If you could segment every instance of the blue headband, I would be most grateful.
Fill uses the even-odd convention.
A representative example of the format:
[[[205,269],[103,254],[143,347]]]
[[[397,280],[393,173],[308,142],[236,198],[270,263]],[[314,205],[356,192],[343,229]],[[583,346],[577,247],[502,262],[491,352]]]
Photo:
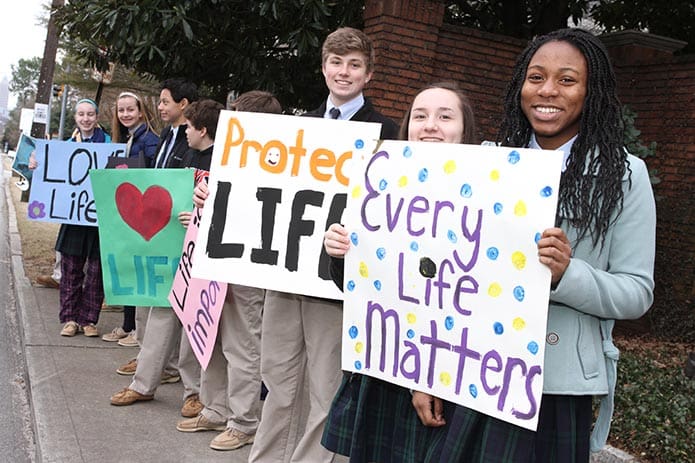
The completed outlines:
[[[82,98],[84,99],[80,99],[77,103],[76,106],[82,103],[87,103],[91,105],[95,108],[96,113],[98,114],[98,107],[97,103],[93,100],[89,98]]]

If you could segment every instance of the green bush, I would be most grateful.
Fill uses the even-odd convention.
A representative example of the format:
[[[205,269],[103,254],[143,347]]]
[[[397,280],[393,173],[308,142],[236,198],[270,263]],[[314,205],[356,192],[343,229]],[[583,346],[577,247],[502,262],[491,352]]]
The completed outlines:
[[[676,462],[695,462],[695,439],[692,434],[695,427],[695,380],[684,376],[684,366],[689,351],[695,348],[692,344],[653,342],[643,339],[617,339],[616,343],[621,350],[616,391],[616,405],[610,435],[610,444],[646,461],[657,463]]]

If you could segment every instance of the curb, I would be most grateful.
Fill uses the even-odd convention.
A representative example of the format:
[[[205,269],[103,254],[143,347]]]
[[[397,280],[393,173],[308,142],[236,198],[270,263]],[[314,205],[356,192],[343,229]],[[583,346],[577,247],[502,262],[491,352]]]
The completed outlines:
[[[601,451],[592,455],[590,461],[592,463],[639,463],[641,460],[619,449],[606,445]]]

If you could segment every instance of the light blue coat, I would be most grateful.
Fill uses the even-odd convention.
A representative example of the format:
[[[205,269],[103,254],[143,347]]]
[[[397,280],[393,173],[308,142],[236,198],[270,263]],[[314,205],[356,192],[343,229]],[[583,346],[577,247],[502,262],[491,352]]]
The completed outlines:
[[[635,156],[628,155],[628,170],[622,181],[624,194],[623,209],[620,214],[614,213],[614,221],[607,232],[604,246],[594,247],[590,236],[577,243],[577,231],[564,220],[561,226],[572,244],[573,254],[568,267],[556,288],[551,291],[547,328],[544,370],[544,394],[582,395],[602,395],[601,410],[591,438],[592,451],[599,451],[605,443],[609,430],[612,413],[618,351],[613,344],[611,334],[615,319],[639,319],[653,303],[656,212],[648,171],[644,162]]]

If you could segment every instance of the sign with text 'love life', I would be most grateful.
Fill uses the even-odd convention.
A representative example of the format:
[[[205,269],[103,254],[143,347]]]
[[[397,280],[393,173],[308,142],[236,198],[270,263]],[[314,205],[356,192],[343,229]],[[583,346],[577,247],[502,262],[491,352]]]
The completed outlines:
[[[101,259],[105,297],[108,304],[169,307],[168,296],[171,289],[173,278],[179,264],[185,229],[178,220],[179,212],[192,210],[193,169],[103,169],[90,172],[99,218],[100,255]]]
[[[385,141],[375,153],[360,160],[359,175],[353,175],[344,222],[352,244],[345,258],[345,287],[342,356],[342,368],[430,394],[529,429],[536,429],[541,396],[546,321],[551,271],[538,261],[536,242],[543,230],[554,225],[562,152],[466,145]]]
[[[124,155],[126,144],[100,143],[80,143],[68,141],[50,141],[37,146],[35,157],[38,165],[33,173],[28,208],[28,217],[33,220],[93,226],[98,226],[97,213],[89,172],[93,170],[105,168],[109,156]]]
[[[323,249],[323,235],[329,225],[340,221],[345,206],[350,165],[353,157],[372,152],[380,134],[381,124],[283,115],[221,111],[210,169],[209,196],[206,200],[194,256],[193,276],[208,279],[221,278],[230,283],[326,298],[342,299],[342,295],[328,275],[328,259]]]
[[[202,209],[195,207],[185,235],[179,264],[168,299],[184,328],[195,355],[203,370],[206,370],[213,351],[218,330],[220,317],[227,291],[227,284],[193,277],[191,273],[193,262],[193,251],[195,247],[202,214]]]

